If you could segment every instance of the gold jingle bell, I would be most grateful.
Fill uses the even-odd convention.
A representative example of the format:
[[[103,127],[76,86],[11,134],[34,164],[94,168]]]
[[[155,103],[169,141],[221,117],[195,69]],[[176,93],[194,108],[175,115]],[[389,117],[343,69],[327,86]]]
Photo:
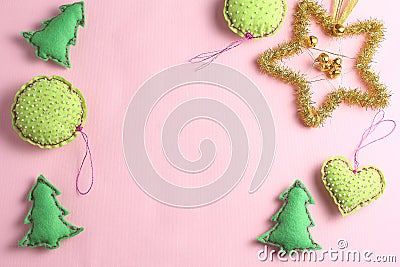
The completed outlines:
[[[330,59],[328,54],[325,53],[321,53],[315,60],[317,62],[321,64],[325,64],[329,62]]]
[[[329,71],[331,69],[332,65],[328,62],[329,63],[320,63],[319,65],[319,69],[322,71]]]
[[[330,78],[333,79],[334,79],[338,78],[341,74],[341,70],[337,68],[334,67],[330,69],[328,73]]]
[[[307,46],[310,47],[315,47],[318,43],[318,38],[314,36],[309,36],[307,39]]]
[[[345,27],[341,24],[335,24],[333,28],[333,32],[336,36],[340,36],[344,34],[345,30]]]
[[[334,58],[332,61],[332,65],[336,66],[341,68],[342,63],[342,59],[338,57],[339,58]]]

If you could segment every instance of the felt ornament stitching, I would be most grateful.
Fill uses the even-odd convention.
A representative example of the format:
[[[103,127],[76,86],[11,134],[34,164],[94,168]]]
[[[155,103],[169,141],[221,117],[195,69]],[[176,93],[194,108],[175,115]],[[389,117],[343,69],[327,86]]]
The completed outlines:
[[[38,247],[42,246],[48,249],[57,249],[60,245],[60,241],[75,236],[84,230],[84,228],[75,226],[65,220],[64,217],[70,213],[63,207],[62,207],[56,198],[56,197],[62,193],[55,187],[42,175],[40,175],[28,195],[28,201],[32,201],[32,205],[24,221],[25,224],[33,224],[22,240],[17,244],[21,247]]]
[[[287,7],[286,0],[265,0],[261,1],[247,0],[236,1],[238,0],[225,0],[223,14],[225,19],[228,23],[228,28],[243,38],[232,42],[223,49],[202,53],[190,59],[189,62],[196,63],[200,63],[199,69],[207,66],[222,54],[240,45],[247,40],[264,38],[277,32],[282,25],[286,15]]]
[[[362,207],[367,205],[376,200],[383,194],[386,184],[382,171],[376,167],[371,165],[365,166],[359,169],[359,163],[357,159],[359,151],[369,145],[385,138],[391,134],[395,130],[396,124],[394,120],[384,120],[384,111],[380,111],[375,116],[370,127],[366,129],[362,136],[361,140],[354,154],[354,169],[351,164],[345,157],[339,156],[331,157],[324,162],[321,169],[323,183],[336,204],[341,214],[344,216],[354,213]],[[389,133],[366,144],[364,143],[369,135],[373,133],[376,128],[381,124],[386,122],[392,123],[393,127]],[[376,119],[379,114],[383,114],[381,119],[375,122]]]
[[[12,119],[14,128],[18,133],[22,139],[41,148],[51,148],[60,147],[70,142],[75,139],[78,133],[77,129],[84,126],[87,112],[86,107],[85,100],[79,90],[73,87],[71,83],[61,77],[57,76],[45,77],[47,76],[37,76],[20,88],[15,97],[14,103],[12,107]]]
[[[277,223],[268,231],[256,239],[265,244],[275,246],[288,253],[295,251],[320,250],[321,246],[315,242],[311,235],[309,228],[315,226],[308,209],[308,204],[315,204],[314,200],[304,184],[300,180],[296,180],[292,186],[291,186],[278,197],[285,202],[280,209],[270,220]]]
[[[321,169],[323,182],[326,188],[337,205],[342,215],[345,216],[353,213],[362,207],[367,205],[376,200],[383,194],[386,184],[382,171],[376,167],[372,166],[365,166],[353,173],[353,168],[350,162],[346,158],[339,156],[334,156],[325,161]]]
[[[78,26],[85,27],[85,21],[84,2],[78,2],[72,4],[60,6],[59,8],[62,13],[54,17],[42,22],[43,29],[37,31],[23,32],[21,34],[25,39],[29,43],[36,48],[36,55],[41,59],[45,61],[50,59],[64,67],[70,68],[71,66],[69,56],[69,50],[71,45],[76,45]]]
[[[296,97],[298,108],[298,115],[306,126],[317,127],[324,123],[325,119],[343,102],[352,105],[357,105],[362,107],[375,109],[387,107],[389,101],[390,95],[387,91],[386,86],[381,83],[379,77],[371,68],[371,61],[384,36],[384,27],[378,20],[372,20],[361,21],[345,27],[341,24],[351,11],[355,4],[352,0],[340,18],[337,11],[333,16],[328,15],[326,11],[314,1],[310,0],[302,0],[298,5],[294,16],[292,40],[264,52],[258,59],[258,63],[261,71],[276,78],[280,79],[296,88]],[[317,23],[325,33],[333,38],[342,38],[360,35],[365,35],[366,39],[365,43],[358,56],[355,60],[355,68],[360,76],[367,89],[366,92],[358,89],[345,88],[340,86],[335,90],[327,95],[324,101],[319,107],[315,106],[311,98],[311,83],[303,73],[297,72],[285,66],[278,64],[285,58],[300,54],[305,50],[316,45],[316,39],[309,35],[310,18],[315,19]],[[332,79],[340,75],[340,69],[332,71]]]
[[[22,139],[32,144],[41,148],[55,148],[63,146],[75,139],[80,132],[86,145],[86,152],[79,169],[76,179],[76,189],[81,194],[87,194],[91,189],[93,185],[94,176],[92,155],[90,149],[87,134],[82,130],[85,123],[87,110],[85,100],[80,91],[71,85],[72,84],[63,78],[58,76],[37,76],[21,87],[15,96],[14,102],[11,109],[13,127]],[[92,179],[89,189],[85,192],[79,191],[78,182],[80,173],[87,156],[89,156],[92,174]]]
[[[236,1],[238,0],[225,0],[224,15],[230,29],[241,37],[246,37],[249,33],[254,38],[262,38],[273,34],[278,31],[281,26],[286,14],[287,8],[286,0],[266,0],[262,1],[246,0]]]

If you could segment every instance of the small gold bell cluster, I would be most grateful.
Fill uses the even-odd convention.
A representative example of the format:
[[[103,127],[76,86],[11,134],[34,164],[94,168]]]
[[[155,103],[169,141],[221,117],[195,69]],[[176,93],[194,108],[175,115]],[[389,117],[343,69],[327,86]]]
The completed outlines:
[[[342,59],[338,57],[331,60],[328,54],[324,53],[321,53],[315,60],[315,62],[318,66],[321,71],[325,72],[328,77],[332,79],[334,79],[340,76],[341,75],[342,67]],[[309,36],[306,41],[308,47],[315,47],[318,43],[318,38],[314,36]]]
[[[342,68],[342,59],[338,57],[331,60],[329,57],[329,55],[325,53],[321,53],[315,60],[315,63],[317,63],[320,70],[326,73],[326,74],[329,78],[334,79],[338,78],[341,74]]]

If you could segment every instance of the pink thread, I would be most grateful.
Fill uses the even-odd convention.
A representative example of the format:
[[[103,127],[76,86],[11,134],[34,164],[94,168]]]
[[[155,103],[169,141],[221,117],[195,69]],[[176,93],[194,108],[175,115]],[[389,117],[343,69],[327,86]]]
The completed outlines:
[[[223,49],[202,53],[190,59],[189,62],[194,63],[199,63],[203,62],[203,64],[198,68],[200,69],[205,67],[212,63],[217,57],[226,52],[240,45],[244,42],[253,38],[253,35],[250,33],[246,33],[244,38],[242,38],[231,43]]]
[[[85,195],[89,193],[92,188],[94,181],[94,172],[92,156],[91,151],[89,146],[89,142],[87,134],[84,131],[83,133],[83,128],[82,126],[78,126],[76,129],[76,131],[80,132],[85,142],[86,146],[86,152],[84,157],[81,163],[78,173],[76,177],[76,188],[77,192],[81,195]],[[84,192],[80,191],[79,186],[79,177],[83,166],[88,154],[89,154],[91,169],[91,182],[90,186],[87,191]]]
[[[360,150],[370,145],[387,137],[391,134],[392,134],[396,127],[396,122],[393,120],[388,119],[384,119],[385,115],[385,111],[381,110],[374,116],[373,122],[372,120],[370,127],[365,130],[359,143],[355,151],[354,156],[354,168],[353,172],[356,173],[359,166],[359,163],[357,159],[358,158],[358,154]],[[372,134],[377,127],[382,123],[384,123],[385,122],[389,122],[393,123],[393,127],[391,131],[385,135],[370,142],[364,145],[363,144],[366,140],[370,134]],[[376,123],[375,121],[377,117],[380,113],[382,116]]]

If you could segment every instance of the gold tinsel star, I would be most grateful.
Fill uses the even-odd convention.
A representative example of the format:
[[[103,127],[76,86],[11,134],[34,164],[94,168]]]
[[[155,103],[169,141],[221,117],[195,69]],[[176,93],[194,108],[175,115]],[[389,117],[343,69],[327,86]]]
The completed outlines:
[[[350,105],[357,105],[362,107],[375,109],[387,107],[391,95],[388,94],[386,86],[381,83],[378,75],[373,72],[371,68],[371,61],[384,36],[384,27],[382,23],[372,19],[355,23],[349,26],[340,26],[344,27],[344,31],[339,34],[335,29],[335,25],[338,26],[338,20],[328,14],[325,9],[312,0],[304,0],[298,3],[297,10],[294,15],[293,30],[293,36],[291,41],[277,46],[276,48],[267,50],[259,57],[258,62],[260,69],[265,73],[280,79],[287,83],[292,85],[297,89],[296,94],[298,106],[298,114],[306,126],[317,127],[338,107],[340,103],[344,102]],[[346,88],[340,87],[326,95],[323,103],[318,107],[313,104],[311,97],[311,92],[310,81],[308,81],[306,75],[279,64],[282,59],[288,57],[303,53],[303,49],[307,49],[307,39],[309,35],[310,19],[313,18],[326,34],[335,38],[340,38],[349,37],[357,35],[365,35],[365,42],[356,59],[354,68],[357,70],[363,82],[367,89],[366,92],[356,89]]]

